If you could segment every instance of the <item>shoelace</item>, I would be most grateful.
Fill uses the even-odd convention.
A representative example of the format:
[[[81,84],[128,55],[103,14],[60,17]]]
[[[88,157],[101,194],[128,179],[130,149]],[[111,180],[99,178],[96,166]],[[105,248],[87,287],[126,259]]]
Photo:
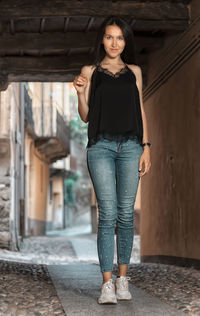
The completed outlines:
[[[128,277],[121,277],[120,280],[122,282],[122,286],[125,287],[127,287],[128,286],[127,281],[130,280],[131,280],[131,278],[127,276]]]
[[[110,290],[113,288],[113,280],[112,279],[110,280],[105,283],[104,282],[104,287],[105,287]]]

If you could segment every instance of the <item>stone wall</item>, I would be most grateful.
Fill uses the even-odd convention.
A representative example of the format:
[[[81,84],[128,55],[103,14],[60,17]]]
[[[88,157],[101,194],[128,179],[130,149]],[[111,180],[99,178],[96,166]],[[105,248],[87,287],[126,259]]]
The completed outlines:
[[[9,139],[3,138],[5,139],[0,139],[0,248],[9,248],[10,242],[9,216],[10,212],[10,143]]]

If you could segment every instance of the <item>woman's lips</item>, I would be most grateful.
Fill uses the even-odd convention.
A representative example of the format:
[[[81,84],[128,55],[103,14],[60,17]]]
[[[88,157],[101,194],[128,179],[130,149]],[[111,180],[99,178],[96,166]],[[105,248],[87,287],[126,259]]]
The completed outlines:
[[[118,49],[112,49],[111,47],[111,51],[118,51]]]

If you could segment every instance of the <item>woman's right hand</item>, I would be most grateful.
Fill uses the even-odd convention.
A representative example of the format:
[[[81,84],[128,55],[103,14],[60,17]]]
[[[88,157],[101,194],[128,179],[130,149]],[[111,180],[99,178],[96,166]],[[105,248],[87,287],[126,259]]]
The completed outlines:
[[[85,89],[87,85],[88,79],[87,81],[87,77],[83,74],[79,74],[81,75],[76,76],[73,82],[73,84],[75,88],[78,91],[76,92],[83,93],[84,93]]]

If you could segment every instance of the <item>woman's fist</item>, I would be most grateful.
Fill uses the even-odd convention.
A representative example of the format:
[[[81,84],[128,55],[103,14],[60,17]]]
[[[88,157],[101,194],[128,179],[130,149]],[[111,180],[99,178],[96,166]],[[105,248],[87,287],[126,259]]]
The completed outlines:
[[[76,92],[83,93],[84,93],[85,89],[87,85],[88,80],[87,79],[86,75],[82,74],[81,74],[77,76],[76,76],[73,82],[73,84],[75,88],[78,91]]]

